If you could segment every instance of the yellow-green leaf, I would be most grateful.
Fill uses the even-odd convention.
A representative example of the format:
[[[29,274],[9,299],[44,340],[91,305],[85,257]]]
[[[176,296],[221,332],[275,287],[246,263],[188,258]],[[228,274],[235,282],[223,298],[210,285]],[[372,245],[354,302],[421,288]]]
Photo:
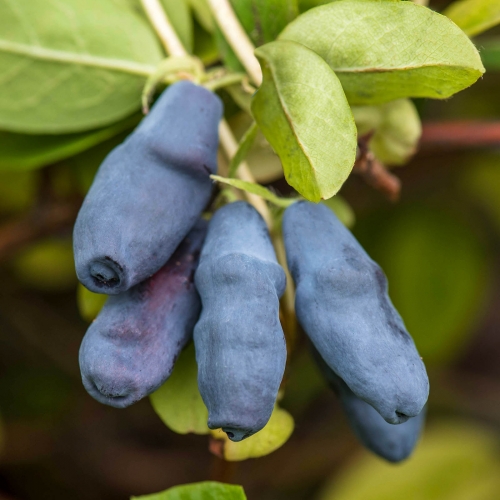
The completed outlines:
[[[287,411],[276,406],[267,425],[259,432],[240,442],[232,442],[221,429],[212,431],[211,432],[216,439],[224,441],[222,448],[223,458],[228,461],[240,461],[252,458],[256,458],[267,455],[279,448],[288,440],[292,433],[294,428],[294,423],[293,418]]]
[[[13,132],[39,134],[52,134],[78,132],[111,124],[139,109],[141,90],[146,77],[151,74],[163,56],[159,41],[152,28],[131,2],[92,0],[43,0],[17,1],[0,0],[0,115],[0,127]]]
[[[322,58],[302,45],[288,41],[276,41],[263,46],[255,51],[263,70],[263,83],[252,99],[252,113],[260,128],[281,159],[287,182],[308,200],[318,202],[321,198],[326,199],[336,194],[350,173],[355,160],[356,148],[356,131],[352,114],[338,78]]]
[[[181,354],[169,379],[156,391],[150,395],[150,401],[155,411],[168,428],[180,434],[194,433],[199,434],[208,434],[209,430],[207,426],[208,412],[199,393],[197,379],[197,366],[195,356],[194,344],[190,344]]]
[[[290,40],[303,44],[321,56],[338,75],[350,104],[376,104],[404,97],[426,97],[444,99],[473,84],[485,72],[478,52],[467,36],[449,19],[425,7],[407,1],[399,2],[351,0],[335,2],[309,10],[290,24],[279,37],[283,40]]]
[[[460,0],[454,2],[445,10],[443,14],[450,18],[454,22],[466,33],[470,36],[474,36],[483,32],[491,28],[500,23],[500,0]]]
[[[370,140],[369,145],[377,158],[387,165],[400,165],[405,163],[415,152],[422,130],[420,118],[414,104],[409,99],[400,99],[377,106],[354,106],[352,110],[358,130],[358,135],[363,135],[371,131],[375,132]]]

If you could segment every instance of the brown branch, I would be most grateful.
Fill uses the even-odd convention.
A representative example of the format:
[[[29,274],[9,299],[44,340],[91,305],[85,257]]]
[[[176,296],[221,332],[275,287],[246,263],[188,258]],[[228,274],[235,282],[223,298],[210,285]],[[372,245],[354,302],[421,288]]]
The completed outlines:
[[[67,230],[71,228],[76,218],[81,203],[80,199],[73,199],[69,200],[56,200],[48,201],[36,207],[24,216],[6,223],[0,227],[0,261],[10,257],[23,248],[41,238],[55,234],[63,230]]]
[[[375,189],[382,192],[390,201],[395,202],[399,200],[401,188],[401,183],[399,179],[386,169],[384,165],[376,159],[374,155],[369,149],[368,144],[372,134],[368,134],[358,139],[358,148],[356,161],[353,168],[353,172],[361,176],[366,183]]]
[[[420,149],[424,151],[467,149],[473,147],[500,146],[500,121],[490,121],[492,122],[471,120],[469,121],[456,121],[423,123],[423,129],[420,141]]]

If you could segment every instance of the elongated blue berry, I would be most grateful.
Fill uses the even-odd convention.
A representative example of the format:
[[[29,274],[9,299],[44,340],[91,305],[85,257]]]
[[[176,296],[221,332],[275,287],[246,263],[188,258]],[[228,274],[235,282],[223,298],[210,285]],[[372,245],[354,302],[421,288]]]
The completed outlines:
[[[286,359],[286,345],[279,318],[279,299],[285,291],[286,278],[283,270],[277,261],[265,223],[253,207],[243,202],[236,202],[221,208],[212,218],[196,275],[194,279],[203,303],[202,313],[194,331],[194,338],[198,368],[198,381],[200,392],[209,412],[208,425],[211,429],[222,428],[233,441],[240,441],[263,428],[271,416],[284,371]]]
[[[301,325],[329,367],[343,380],[356,396],[373,406],[388,423],[398,424],[419,414],[428,398],[429,385],[425,367],[401,318],[390,301],[387,290],[387,281],[380,267],[372,261],[351,233],[346,229],[328,207],[307,202],[299,202],[292,205],[286,210],[283,220],[283,231],[289,268],[296,283],[296,312]]]
[[[320,369],[330,386],[339,397],[350,425],[360,442],[368,449],[379,456],[391,462],[399,462],[409,457],[413,451],[420,436],[425,422],[425,407],[417,416],[410,418],[405,422],[396,425],[387,423],[379,413],[370,405],[356,396],[349,388],[342,379],[331,370],[318,353],[314,350],[314,357]]]
[[[94,292],[110,294],[121,293],[149,277],[164,265],[192,227],[209,201],[212,191],[212,183],[208,175],[215,173],[218,142],[218,126],[222,113],[222,103],[215,94],[190,82],[184,81],[172,85],[158,98],[151,111],[126,141],[111,152],[101,166],[82,206],[74,228],[74,250],[77,275],[82,284]]]
[[[80,366],[84,386],[93,397],[102,403],[119,408],[128,406],[156,390],[170,375],[177,357],[191,336],[201,308],[200,300],[194,285],[194,275],[206,230],[206,222],[199,221],[178,248],[165,266],[147,280],[121,294],[110,296],[97,318],[88,329],[80,349]]]

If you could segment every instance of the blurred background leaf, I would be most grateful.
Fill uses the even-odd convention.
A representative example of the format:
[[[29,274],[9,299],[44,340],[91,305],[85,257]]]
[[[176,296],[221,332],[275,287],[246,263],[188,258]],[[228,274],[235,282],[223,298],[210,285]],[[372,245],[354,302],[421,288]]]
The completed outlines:
[[[391,299],[403,318],[416,343],[420,353],[427,364],[452,360],[463,347],[478,320],[489,289],[487,254],[480,239],[474,229],[458,215],[437,207],[416,204],[386,215],[384,219],[377,222],[376,233],[368,231],[365,240],[360,227],[361,239],[368,252],[383,268],[388,278]]]
[[[484,31],[489,29],[500,23],[500,3],[496,0],[455,0],[443,13],[459,26],[464,32],[470,36],[474,36],[479,34]]]
[[[488,430],[467,422],[441,421],[426,432],[414,455],[406,462],[396,466],[388,464],[380,459],[365,454],[335,477],[319,496],[317,500],[384,500],[402,498],[410,498],[414,500],[491,500],[496,497],[500,488],[500,463],[498,453],[498,441],[496,435]]]

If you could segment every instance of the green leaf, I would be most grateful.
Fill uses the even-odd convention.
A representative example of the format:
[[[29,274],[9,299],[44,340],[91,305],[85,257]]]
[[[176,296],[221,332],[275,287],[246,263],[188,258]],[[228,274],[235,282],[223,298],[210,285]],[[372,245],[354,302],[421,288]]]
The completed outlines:
[[[33,0],[21,2],[2,0],[0,6],[0,128],[14,132],[38,134],[78,132],[111,124],[129,115],[139,108],[141,91],[146,77],[154,72],[156,65],[163,57],[159,43],[152,29],[130,3],[96,0]]]
[[[105,128],[89,132],[59,135],[31,135],[0,131],[0,171],[11,171],[30,170],[42,167],[70,157],[82,152],[137,125],[142,117],[139,113]]]
[[[131,497],[131,500],[247,500],[243,488],[240,486],[208,481],[205,482],[195,483],[174,487],[160,493],[136,497]]]
[[[209,430],[207,426],[208,412],[199,393],[197,379],[197,366],[195,356],[194,344],[190,344],[181,354],[169,379],[156,391],[150,395],[150,401],[155,411],[168,428],[179,434],[193,433],[198,434],[208,434]]]
[[[279,37],[283,40],[290,40],[303,44],[321,56],[336,73],[351,104],[376,104],[404,97],[426,97],[444,99],[473,84],[485,72],[478,53],[467,36],[447,18],[427,8],[405,1],[401,2],[352,0],[335,2],[309,10],[290,24]]]
[[[236,179],[225,178],[215,175],[209,176],[214,180],[237,188],[250,193],[257,195],[270,202],[280,207],[285,208],[299,200],[295,198],[283,198],[279,197],[266,188],[258,184]]]
[[[211,431],[212,436],[216,439],[222,441],[222,455],[225,460],[230,461],[240,461],[252,458],[262,457],[271,453],[285,444],[293,432],[294,426],[294,422],[293,418],[287,411],[276,406],[267,425],[260,431],[246,439],[240,442],[232,442],[221,429]]]
[[[163,6],[166,14],[181,42],[185,49],[190,53],[192,53],[194,44],[193,23],[189,4],[189,0],[160,0]]]
[[[415,152],[422,130],[420,118],[414,104],[409,99],[400,99],[377,106],[369,106],[353,107],[352,110],[358,130],[358,136],[375,131],[369,143],[370,148],[378,159],[387,165],[400,165],[405,163]]]
[[[474,36],[479,34],[499,24],[500,24],[500,2],[497,0],[459,0],[452,3],[443,13],[459,26],[467,35]]]
[[[442,420],[425,433],[413,457],[396,467],[367,453],[356,460],[333,478],[319,496],[317,500],[385,500],[392,499],[433,500],[490,500],[498,497],[500,489],[500,466],[497,453],[498,437],[494,432],[488,432],[485,428],[451,420],[446,421]]]
[[[355,160],[357,143],[355,126],[352,114],[338,79],[321,57],[300,44],[287,41],[278,41],[263,46],[255,51],[263,70],[263,83],[252,99],[252,113],[260,128],[281,159],[287,182],[303,196],[311,201],[329,198],[338,191],[350,173]]]
[[[242,26],[250,38],[254,45],[259,46],[265,43],[274,41],[282,30],[298,15],[298,5],[297,0],[230,0],[235,13]],[[245,71],[234,52],[226,40],[222,32],[217,27],[216,32],[216,38],[223,60],[229,69],[238,72]]]
[[[235,154],[230,163],[229,168],[229,177],[235,177],[237,171],[239,166],[243,162],[249,151],[253,145],[259,130],[257,125],[254,121],[244,135],[240,141],[238,148]]]
[[[254,44],[258,46],[274,41],[282,30],[294,19],[298,16],[298,0],[231,0],[231,3],[237,16],[245,30],[252,40]]]
[[[89,290],[82,285],[78,283],[77,294],[77,303],[80,314],[84,320],[90,323],[96,318],[104,305],[108,297],[107,295],[94,293]]]

